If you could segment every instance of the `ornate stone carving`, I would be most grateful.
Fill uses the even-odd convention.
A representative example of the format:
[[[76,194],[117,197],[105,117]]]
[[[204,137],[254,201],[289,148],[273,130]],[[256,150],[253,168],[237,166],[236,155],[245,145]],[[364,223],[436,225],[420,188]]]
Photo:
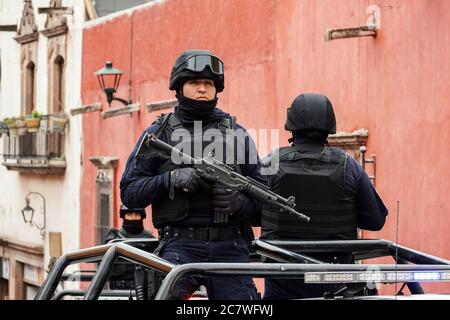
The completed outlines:
[[[360,157],[359,147],[367,145],[368,135],[368,130],[364,128],[357,130],[350,133],[348,132],[339,132],[333,135],[328,135],[328,143],[330,146],[337,147],[342,149],[349,154],[358,161],[360,161],[361,155]]]
[[[52,11],[50,10],[47,14],[47,19],[45,25],[45,29],[41,32],[44,36],[48,37],[52,37],[68,33],[67,18],[65,17],[63,12],[57,11]],[[62,0],[51,0],[49,6],[50,9],[62,8]]]
[[[89,159],[97,168],[102,169],[113,169],[117,167],[119,159],[117,157],[97,156],[95,157],[90,157]]]
[[[17,37],[14,39],[21,44],[25,44],[30,42],[37,41],[38,37],[38,30],[35,21],[34,11],[33,6],[31,0],[24,0],[24,7]]]
[[[62,25],[66,25],[67,21],[66,17],[62,14],[57,12],[49,12],[47,16],[47,19],[45,25],[45,29],[48,29],[56,27]],[[51,8],[57,8],[62,6],[62,0],[51,0],[49,6]]]

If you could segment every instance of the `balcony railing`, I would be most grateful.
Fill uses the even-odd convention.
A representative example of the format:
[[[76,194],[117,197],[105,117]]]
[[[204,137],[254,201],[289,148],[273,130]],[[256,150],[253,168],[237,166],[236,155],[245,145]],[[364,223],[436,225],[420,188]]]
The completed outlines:
[[[39,126],[36,132],[28,132],[25,128],[14,129],[10,128],[7,134],[2,134],[3,142],[3,160],[2,164],[8,169],[30,174],[49,174],[64,175],[66,164],[64,152],[65,128],[66,118],[56,118],[59,123],[57,125],[52,115],[49,116],[42,116]]]

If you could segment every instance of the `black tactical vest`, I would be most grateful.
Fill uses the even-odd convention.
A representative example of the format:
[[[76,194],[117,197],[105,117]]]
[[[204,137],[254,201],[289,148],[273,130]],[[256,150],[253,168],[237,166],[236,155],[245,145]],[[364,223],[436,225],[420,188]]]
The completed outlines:
[[[307,223],[301,221],[292,215],[264,207],[262,211],[262,238],[273,239],[319,240],[346,239],[357,239],[357,232],[356,207],[354,197],[345,189],[345,174],[347,155],[338,149],[325,147],[322,152],[315,154],[307,154],[301,151],[306,147],[300,145],[289,147],[281,148],[279,155],[279,171],[273,176],[272,185],[272,190],[284,197],[295,196],[296,202],[296,210],[310,216],[311,220]]]
[[[176,188],[173,201],[168,197],[163,197],[152,202],[152,217],[155,227],[173,224],[189,216],[193,216],[200,217],[213,215],[213,208],[211,204],[211,191],[200,187],[195,193],[187,193]],[[197,141],[201,141],[203,133],[209,129],[218,129],[224,137],[227,129],[235,129],[235,117],[225,118],[207,123],[203,122],[201,134],[194,134],[194,125],[184,125],[175,114],[171,113],[166,115],[162,115],[158,121],[161,126],[154,135],[161,137],[164,132],[166,142],[172,146],[176,146],[180,141],[171,141],[172,133],[178,129],[185,129],[191,134],[191,156],[194,156],[194,145]],[[186,165],[178,165],[174,164],[171,159],[169,154],[158,152],[154,154],[159,164],[155,174],[161,174]],[[223,140],[223,155],[227,155],[234,154],[233,163],[237,163],[236,153],[237,143],[227,143],[225,137]],[[203,155],[205,148],[212,141],[203,141],[202,146],[201,155]],[[239,172],[241,171],[239,165],[229,165]],[[223,163],[226,159],[215,158]],[[230,152],[228,148],[234,148],[234,152]]]

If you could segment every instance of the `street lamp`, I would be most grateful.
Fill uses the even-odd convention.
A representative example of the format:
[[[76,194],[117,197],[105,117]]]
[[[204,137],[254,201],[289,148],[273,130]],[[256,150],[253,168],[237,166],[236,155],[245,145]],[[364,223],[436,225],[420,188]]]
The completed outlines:
[[[117,91],[123,72],[121,70],[114,68],[111,61],[107,61],[104,68],[100,69],[95,73],[98,79],[101,89],[105,92],[109,106],[111,106],[112,101],[115,100],[127,105],[131,104],[131,101],[116,97],[113,96]]]
[[[30,202],[28,198],[26,198],[26,206],[23,210],[22,208],[22,215],[25,223],[31,223],[33,219],[34,214],[34,210],[31,206],[30,208],[29,202]]]
[[[27,223],[31,226],[33,226],[40,230],[40,233],[43,239],[45,238],[46,218],[46,212],[45,199],[42,194],[41,194],[37,192],[30,192],[26,195],[25,199],[26,201],[26,205],[22,210],[22,215],[25,223]],[[43,215],[43,222],[42,226],[39,225],[33,221],[34,213],[35,210],[30,206],[30,196],[32,195],[36,195],[40,197],[43,201],[42,213]]]

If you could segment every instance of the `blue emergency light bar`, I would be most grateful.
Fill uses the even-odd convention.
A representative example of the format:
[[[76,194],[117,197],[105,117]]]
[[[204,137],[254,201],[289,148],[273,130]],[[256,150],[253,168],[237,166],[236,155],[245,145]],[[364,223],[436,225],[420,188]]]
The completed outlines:
[[[431,271],[386,271],[368,270],[370,271],[358,272],[305,272],[305,283],[352,283],[375,282],[384,283],[407,282],[419,282],[450,281],[450,271],[444,271],[435,270]]]

